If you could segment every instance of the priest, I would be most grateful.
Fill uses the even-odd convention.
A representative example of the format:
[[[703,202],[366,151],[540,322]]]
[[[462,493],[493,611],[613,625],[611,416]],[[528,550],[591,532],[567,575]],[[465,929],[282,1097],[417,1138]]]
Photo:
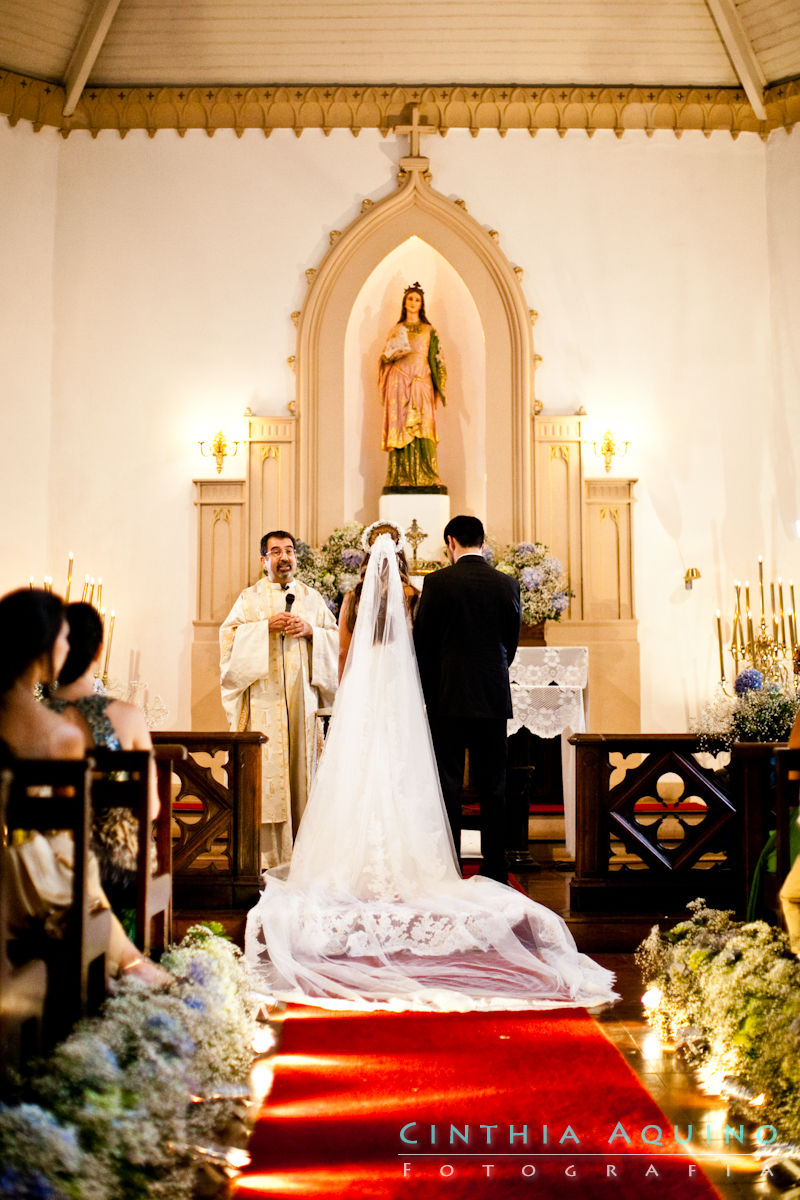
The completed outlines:
[[[297,566],[295,537],[282,529],[265,533],[260,546],[264,577],[241,593],[220,629],[222,702],[232,731],[258,730],[269,738],[262,750],[262,783],[260,849],[262,870],[290,860],[292,843],[307,800],[316,736],[315,710],[331,706],[337,684],[338,632],[336,622],[320,593],[294,578]]]

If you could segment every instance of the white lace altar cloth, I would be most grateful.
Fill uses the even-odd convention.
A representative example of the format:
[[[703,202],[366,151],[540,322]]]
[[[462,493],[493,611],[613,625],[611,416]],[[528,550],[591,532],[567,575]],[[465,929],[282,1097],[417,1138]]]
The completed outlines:
[[[511,736],[523,727],[536,736],[546,738],[561,736],[562,778],[565,819],[565,842],[567,853],[575,857],[575,751],[568,741],[572,734],[585,731],[584,691],[588,680],[588,647],[557,647],[521,646],[509,670],[513,715],[508,724],[508,735]]]

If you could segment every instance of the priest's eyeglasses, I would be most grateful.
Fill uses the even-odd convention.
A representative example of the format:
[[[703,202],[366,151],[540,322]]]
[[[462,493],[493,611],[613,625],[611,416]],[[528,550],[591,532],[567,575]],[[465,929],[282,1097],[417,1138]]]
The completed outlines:
[[[296,550],[292,547],[282,548],[274,547],[269,549],[263,557],[277,560],[286,555],[292,557],[296,557]]]

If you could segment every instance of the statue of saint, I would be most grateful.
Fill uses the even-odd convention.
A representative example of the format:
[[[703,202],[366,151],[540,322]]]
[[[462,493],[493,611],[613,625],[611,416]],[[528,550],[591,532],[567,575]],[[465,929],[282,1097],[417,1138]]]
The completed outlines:
[[[437,402],[445,403],[446,370],[437,334],[425,315],[424,292],[416,281],[404,291],[400,321],[390,329],[380,362],[379,389],[384,411],[382,447],[389,455],[384,493],[408,490],[447,493],[438,475],[436,412]]]

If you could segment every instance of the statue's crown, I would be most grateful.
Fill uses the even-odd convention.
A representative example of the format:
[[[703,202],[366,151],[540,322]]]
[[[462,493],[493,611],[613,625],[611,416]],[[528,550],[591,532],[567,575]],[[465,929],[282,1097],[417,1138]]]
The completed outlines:
[[[419,282],[415,282],[407,286],[404,291],[404,297],[411,292],[416,292],[424,297],[424,290]]]

